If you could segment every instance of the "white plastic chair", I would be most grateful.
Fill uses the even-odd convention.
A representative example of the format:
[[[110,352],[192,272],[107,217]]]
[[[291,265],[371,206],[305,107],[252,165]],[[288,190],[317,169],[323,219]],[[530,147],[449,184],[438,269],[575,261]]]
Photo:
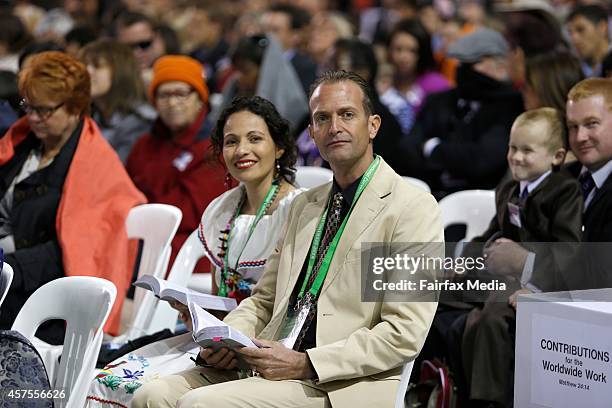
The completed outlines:
[[[409,384],[410,378],[414,363],[414,360],[404,364],[403,369],[401,374],[400,383],[397,391],[395,404],[395,408],[407,408],[405,402],[405,398]]]
[[[143,245],[137,277],[147,274],[163,278],[167,269],[171,249],[170,245],[182,218],[182,211],[175,206],[163,204],[144,204],[131,209],[126,220],[128,238],[143,239]],[[151,321],[157,301],[152,292],[136,287],[134,297],[134,303],[132,317],[126,333],[112,339],[113,343],[123,343],[149,333],[148,327]]]
[[[410,177],[406,176],[402,176],[402,178],[411,184],[422,189],[423,190],[429,193],[431,192],[431,190],[428,184],[424,181],[417,178]]]
[[[95,375],[95,365],[99,352],[103,334],[102,329],[108,317],[116,296],[116,288],[111,281],[95,277],[74,276],[56,279],[44,285],[35,291],[26,302],[15,319],[12,329],[18,331],[31,341],[41,354],[53,389],[65,391],[66,399],[56,400],[55,407],[80,408],[85,404],[87,392],[91,381]],[[63,346],[52,346],[35,337],[36,330],[43,322],[54,319],[66,320],[66,332]],[[58,367],[57,358],[61,353],[61,360]]]
[[[193,274],[188,284],[188,288],[192,289],[199,292],[208,294],[212,294],[212,278],[210,274],[205,274],[199,273],[197,274]]]
[[[303,188],[312,188],[332,181],[333,176],[333,172],[329,169],[321,167],[313,166],[297,166],[296,169],[296,183],[298,187]]]
[[[198,237],[198,230],[194,230],[189,236],[179,251],[168,276],[168,281],[181,286],[190,287],[190,282],[193,277],[193,272],[196,264],[205,254],[205,250]],[[170,306],[168,302],[158,300],[149,328],[148,335],[167,328],[174,329],[178,315],[178,311]],[[199,287],[193,289],[206,293],[210,293],[211,282],[211,278],[210,274],[197,274],[204,275],[204,280],[208,282],[208,289]]]
[[[490,190],[466,190],[451,194],[440,200],[439,205],[442,215],[444,229],[453,224],[461,224],[466,225],[466,234],[464,239],[468,241],[485,231],[496,212],[495,203],[495,192]]]
[[[0,307],[7,294],[12,282],[13,276],[13,270],[11,266],[7,263],[3,263],[2,270],[0,277]]]

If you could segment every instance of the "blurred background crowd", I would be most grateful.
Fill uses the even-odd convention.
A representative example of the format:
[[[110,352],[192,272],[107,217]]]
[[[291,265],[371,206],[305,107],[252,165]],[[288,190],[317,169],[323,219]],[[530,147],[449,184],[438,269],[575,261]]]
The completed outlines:
[[[584,78],[612,76],[611,3],[601,0],[126,0],[0,0],[0,130],[2,134],[27,113],[44,122],[65,104],[42,72],[38,72],[49,85],[44,96],[31,94],[24,105],[19,92],[19,71],[28,66],[35,54],[47,51],[64,51],[85,65],[91,79],[91,106],[81,106],[79,112],[89,113],[105,139],[115,151],[136,186],[150,202],[176,205],[184,215],[173,245],[174,255],[190,233],[197,229],[202,212],[212,200],[234,184],[221,163],[206,159],[212,149],[209,137],[221,113],[235,97],[256,95],[270,100],[289,123],[298,147],[298,165],[327,166],[308,134],[308,98],[311,85],[319,74],[334,68],[357,72],[373,87],[373,107],[383,120],[373,147],[400,175],[424,179],[437,199],[457,191],[472,189],[493,189],[508,175],[507,150],[513,120],[524,111],[548,106],[564,113],[568,91]],[[52,53],[55,62],[70,71],[68,62]],[[17,249],[31,245],[16,241]],[[209,271],[211,266],[201,265],[199,271]],[[576,160],[569,154],[565,162]]]
[[[163,111],[145,94],[153,78],[153,63],[164,54],[188,54],[203,65],[208,89],[204,104],[206,124],[213,124],[224,107],[237,95],[259,95],[272,101],[290,122],[299,145],[301,165],[325,165],[306,131],[308,88],[317,75],[329,69],[354,70],[370,82],[376,91],[375,105],[384,122],[374,147],[400,174],[424,179],[438,198],[454,191],[475,188],[494,188],[507,170],[505,152],[510,124],[522,110],[546,106],[564,109],[566,91],[582,77],[605,76],[612,72],[608,5],[598,0],[517,0],[513,1],[471,0],[229,0],[225,1],[167,0],[136,1],[128,0],[53,0],[49,1],[1,1],[0,66],[1,131],[8,128],[20,114],[16,75],[32,54],[48,50],[62,50],[84,61],[92,78],[92,115],[106,138],[125,163],[136,140],[148,132],[158,113],[163,118]],[[453,43],[476,30],[484,34],[452,52]]]

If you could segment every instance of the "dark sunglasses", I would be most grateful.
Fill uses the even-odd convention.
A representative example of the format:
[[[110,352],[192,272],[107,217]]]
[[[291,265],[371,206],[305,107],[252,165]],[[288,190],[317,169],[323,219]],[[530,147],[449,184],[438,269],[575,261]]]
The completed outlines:
[[[144,50],[148,49],[152,44],[153,43],[153,39],[149,40],[148,40],[132,43],[128,43],[129,46],[133,49],[140,48],[138,49]]]

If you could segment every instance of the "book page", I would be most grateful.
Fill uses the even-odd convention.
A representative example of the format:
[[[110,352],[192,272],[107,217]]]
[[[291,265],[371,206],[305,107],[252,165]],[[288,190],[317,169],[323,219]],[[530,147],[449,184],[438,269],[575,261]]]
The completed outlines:
[[[216,296],[198,292],[190,289],[188,289],[188,295],[193,302],[197,304],[201,307],[205,309],[210,309],[229,312],[237,307],[237,303],[235,299],[226,297]]]
[[[202,308],[229,312],[237,307],[237,303],[235,299],[212,295],[198,292],[183,286],[149,275],[144,275],[136,281],[133,285],[152,291],[160,298],[167,301],[176,301],[187,306],[187,298],[191,296],[191,300]]]
[[[187,299],[189,299],[204,309],[210,309],[229,312],[237,307],[237,303],[235,299],[212,295],[199,292],[193,290],[170,282],[164,281],[165,287],[160,293],[160,297],[165,300],[168,298],[173,299],[183,304],[187,305]]]
[[[159,296],[160,292],[164,289],[164,280],[155,277],[151,275],[143,275],[134,282],[133,285],[139,287],[152,291],[155,295]]]
[[[208,327],[219,327],[228,326],[225,323],[206,311],[198,305],[188,297],[188,307],[191,315],[193,326],[193,332],[196,333]]]
[[[188,305],[192,319],[193,327],[193,336],[196,341],[200,334],[204,334],[207,339],[212,339],[216,337],[233,340],[247,347],[257,347],[248,337],[241,332],[232,328],[199,306],[188,297]]]

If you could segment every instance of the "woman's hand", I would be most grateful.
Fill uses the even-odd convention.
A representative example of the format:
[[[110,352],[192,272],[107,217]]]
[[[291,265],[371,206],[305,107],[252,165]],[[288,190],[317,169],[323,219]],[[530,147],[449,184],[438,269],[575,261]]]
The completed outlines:
[[[179,318],[184,322],[187,327],[189,331],[193,331],[193,327],[189,310],[187,306],[179,302],[173,301],[169,301],[170,306],[175,309],[179,311]]]

